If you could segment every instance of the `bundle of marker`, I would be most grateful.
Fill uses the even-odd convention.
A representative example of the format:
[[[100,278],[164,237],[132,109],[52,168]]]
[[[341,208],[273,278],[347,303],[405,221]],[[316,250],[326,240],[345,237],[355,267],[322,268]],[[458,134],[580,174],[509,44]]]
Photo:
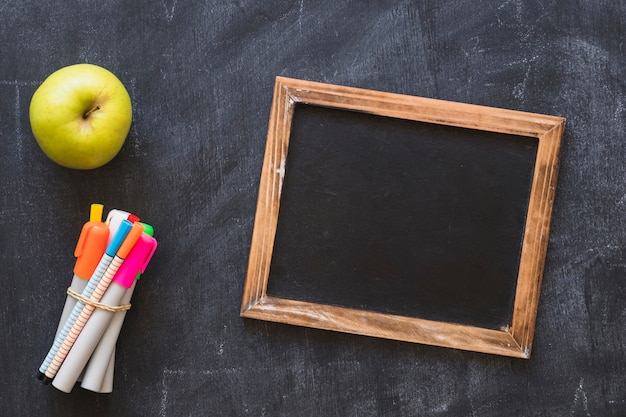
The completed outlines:
[[[95,392],[112,393],[115,347],[136,284],[155,251],[157,245],[151,226],[140,221],[137,216],[121,210],[111,210],[102,223],[103,205],[91,204],[90,221],[83,226],[74,254],[77,259],[71,284],[53,344],[39,369],[38,378],[47,384],[51,381],[54,387],[68,394],[82,375],[81,387]]]

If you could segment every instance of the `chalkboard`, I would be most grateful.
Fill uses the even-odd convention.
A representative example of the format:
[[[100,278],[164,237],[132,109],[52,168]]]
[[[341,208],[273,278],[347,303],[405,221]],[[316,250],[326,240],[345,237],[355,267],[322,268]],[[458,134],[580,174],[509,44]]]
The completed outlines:
[[[443,102],[283,78],[277,79],[245,293],[242,306],[243,316],[321,328],[529,358],[556,176],[557,158],[564,119]]]

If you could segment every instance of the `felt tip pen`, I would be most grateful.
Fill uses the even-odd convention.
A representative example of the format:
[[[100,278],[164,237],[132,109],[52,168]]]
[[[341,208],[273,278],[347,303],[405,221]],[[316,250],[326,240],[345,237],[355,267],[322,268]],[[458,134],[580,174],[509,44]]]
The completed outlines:
[[[92,370],[100,369],[100,375],[94,375],[87,369],[84,374],[81,386],[96,387],[98,391],[102,384],[116,340],[103,340],[102,338],[116,312],[96,308],[93,312],[77,338],[51,384],[56,388],[67,393],[71,392],[78,378],[89,361]],[[111,283],[100,301],[107,306],[114,306],[123,305],[122,301],[128,292],[136,283],[137,274],[144,272],[157,247],[156,239],[143,233],[139,238],[114,277]],[[95,351],[97,346],[107,351],[105,355],[101,355]]]
[[[90,218],[88,222],[84,224],[74,251],[74,255],[77,259],[73,270],[74,274],[70,288],[74,292],[80,294],[84,289],[87,283],[94,271],[106,248],[109,236],[109,229],[107,225],[102,222],[103,204],[92,204],[90,210]],[[70,314],[76,303],[76,299],[68,295],[60,319],[55,336],[56,338]],[[38,378],[43,379],[45,373],[38,371]]]
[[[111,235],[117,229],[123,220],[127,220],[133,222],[139,221],[139,217],[126,211],[117,209],[111,209],[108,214],[105,222],[109,227]],[[153,227],[145,223],[141,223],[144,227],[144,233],[145,233],[151,236],[153,235]],[[112,375],[114,371],[112,368],[108,374],[108,375]],[[112,387],[112,380],[111,385]]]
[[[112,393],[114,370],[116,344],[126,315],[126,311],[119,311],[114,314],[109,325],[99,341],[84,370],[81,387],[99,393]],[[135,287],[143,271],[147,267],[147,258],[145,264],[140,268],[134,281],[129,289],[127,289],[119,304],[126,305],[130,303]],[[131,261],[131,257],[139,255],[135,254],[138,249],[134,248],[118,272],[118,275],[127,273],[136,268]],[[155,231],[152,226],[145,223],[141,223],[144,227],[144,235],[153,236]],[[154,244],[156,248],[156,240]],[[140,245],[139,241],[136,245]]]
[[[91,204],[90,219],[83,227],[74,251],[76,262],[73,270],[74,276],[70,288],[75,292],[80,294],[83,290],[93,273],[106,249],[109,238],[109,228],[102,220],[103,205],[99,204]],[[62,317],[57,330],[57,335],[72,309],[76,300],[72,297],[68,295]]]
[[[109,364],[100,391],[92,390],[101,393],[112,393],[114,369],[114,354],[112,354],[112,359]],[[115,331],[115,327],[119,326],[121,328],[125,316],[125,312],[118,312],[114,317],[109,327],[103,336],[103,338],[108,338],[110,334],[119,334],[119,330]],[[129,219],[138,219],[138,217],[121,210],[113,209],[109,214],[110,223],[114,225],[115,221],[116,216],[119,218],[125,216]],[[142,222],[141,223],[144,227],[144,233],[150,236],[154,236],[154,230],[152,226],[146,223]],[[121,304],[128,304],[132,295],[134,287],[128,290],[128,301],[122,301]],[[137,281],[141,274],[137,274]],[[79,377],[79,381],[83,380]]]
[[[115,255],[133,226],[130,221],[123,221],[120,225],[112,240],[109,244],[81,295],[85,297],[90,297],[104,274],[114,258]],[[39,369],[41,373],[46,374],[47,370],[67,336],[75,321],[82,311],[85,304],[81,301],[77,301],[73,309],[60,332],[56,337],[52,346]],[[50,382],[50,378],[46,375],[42,380],[46,384]]]
[[[105,272],[90,295],[89,300],[95,302],[99,302],[103,296],[116,273],[126,257],[143,232],[143,226],[138,223],[134,223],[123,242],[120,246]],[[54,378],[59,369],[74,343],[96,307],[91,304],[79,303],[84,306],[74,321],[73,325],[67,333],[65,338],[45,372],[45,376],[50,379]],[[122,226],[126,222],[131,223],[124,219]]]

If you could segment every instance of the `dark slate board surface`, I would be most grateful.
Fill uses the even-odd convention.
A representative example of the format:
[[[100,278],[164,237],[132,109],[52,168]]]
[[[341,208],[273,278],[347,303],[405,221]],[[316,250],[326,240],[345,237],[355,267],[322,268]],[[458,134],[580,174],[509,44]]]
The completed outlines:
[[[494,329],[509,328],[511,321],[525,224],[538,141],[533,138],[374,116],[363,113],[305,105],[296,105],[293,118],[276,234],[267,288],[268,295],[317,303]]]
[[[0,415],[49,416],[503,416],[626,416],[626,265],[625,36],[626,5],[622,2],[493,1],[389,2],[279,1],[195,2],[137,0],[133,2],[5,2],[0,7],[0,207],[1,310]],[[274,79],[276,75],[567,117],[567,122],[532,358],[521,360],[241,319],[239,311],[250,243]],[[160,247],[137,290],[118,345],[114,394],[98,395],[77,388],[67,396],[35,379],[36,370],[50,345],[71,277],[73,247],[93,201],[135,212],[155,227]],[[79,172],[57,167],[40,152],[29,130],[28,103],[38,84],[55,69],[78,62],[90,62],[110,68],[127,86],[134,103],[134,121],[127,143],[114,161],[97,171]]]

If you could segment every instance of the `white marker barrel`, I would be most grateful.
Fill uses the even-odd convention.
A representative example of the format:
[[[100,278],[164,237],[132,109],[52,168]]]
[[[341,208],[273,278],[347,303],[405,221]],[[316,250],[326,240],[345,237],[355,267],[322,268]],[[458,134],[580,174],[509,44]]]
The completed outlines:
[[[126,311],[120,311],[115,313],[108,327],[99,342],[87,364],[82,380],[81,387],[96,392],[102,392],[103,387],[106,374],[109,372],[111,378],[113,374],[113,370],[108,370],[111,359],[114,354],[115,346],[125,318]],[[131,288],[127,289],[123,297],[120,301],[120,305],[127,305],[130,301],[137,281],[134,281]]]
[[[111,393],[113,389],[114,366],[115,360],[115,349],[111,356],[108,367],[100,388],[98,392],[101,393]]]
[[[52,384],[56,388],[64,392],[69,393],[78,379],[81,373],[105,331],[115,313],[97,307],[81,331],[57,372]],[[117,306],[127,290],[125,287],[113,282],[109,286],[100,302],[107,305]]]

